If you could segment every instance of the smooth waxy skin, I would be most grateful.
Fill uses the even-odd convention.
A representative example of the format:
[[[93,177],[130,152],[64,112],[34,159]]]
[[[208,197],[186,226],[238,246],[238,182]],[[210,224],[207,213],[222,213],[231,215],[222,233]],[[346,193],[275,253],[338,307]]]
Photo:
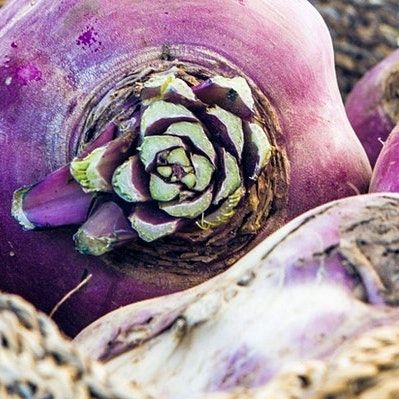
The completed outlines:
[[[398,304],[396,266],[399,260],[398,252],[394,253],[399,237],[399,194],[374,194],[348,198],[321,206],[295,219],[265,240],[224,273],[191,290],[121,308],[98,320],[82,332],[74,341],[88,354],[104,361],[110,373],[128,378],[146,389],[153,397],[168,398],[198,398],[203,393],[228,392],[236,388],[258,388],[297,361],[327,359],[357,335],[381,325],[391,325],[399,321],[399,309],[390,305]],[[389,253],[381,257],[380,250]]]
[[[378,64],[363,77],[355,86],[348,97],[345,105],[349,120],[363,145],[367,153],[372,166],[374,166],[378,156],[382,149],[384,141],[387,139],[389,134],[399,120],[390,116],[384,103],[384,93],[386,90],[387,81],[392,73],[398,73],[399,69],[399,49]],[[399,102],[396,97],[396,108],[399,109]],[[399,87],[399,82],[396,82],[396,88]]]
[[[86,270],[94,275],[89,284],[61,308],[56,318],[69,334],[74,334],[87,323],[120,305],[181,289],[193,284],[194,280],[164,278],[161,273],[155,273],[151,281],[141,282],[140,275],[133,270],[128,276],[107,265],[100,259],[88,259],[74,251],[70,238],[75,230],[62,230],[42,232],[23,232],[10,215],[10,204],[13,191],[21,186],[38,181],[71,159],[79,125],[84,118],[86,106],[94,94],[98,99],[125,74],[148,61],[171,55],[209,67],[219,65],[209,61],[215,53],[224,58],[256,83],[268,98],[276,111],[281,132],[277,142],[286,150],[290,165],[287,205],[280,216],[281,224],[308,209],[332,199],[366,191],[370,172],[367,160],[346,118],[335,79],[331,41],[326,27],[317,12],[304,0],[253,0],[249,1],[221,0],[132,1],[128,0],[68,0],[63,2],[16,0],[9,3],[0,13],[0,139],[5,151],[0,159],[1,177],[0,207],[1,269],[0,289],[20,293],[42,309],[49,310],[70,290],[78,284]],[[221,64],[219,73],[230,68]]]
[[[373,173],[370,185],[370,192],[399,192],[399,125],[397,125],[389,135],[377,160]]]

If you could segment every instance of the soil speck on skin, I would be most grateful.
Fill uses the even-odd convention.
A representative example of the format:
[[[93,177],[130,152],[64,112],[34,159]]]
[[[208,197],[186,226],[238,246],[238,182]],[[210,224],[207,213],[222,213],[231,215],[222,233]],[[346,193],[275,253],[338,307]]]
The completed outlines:
[[[102,42],[98,39],[99,34],[95,29],[93,26],[87,26],[85,31],[80,34],[76,41],[76,44],[84,49],[89,48],[94,52],[97,52],[102,44]]]
[[[171,53],[171,49],[169,45],[167,44],[163,44],[162,47],[160,59],[162,60],[169,61],[173,61],[174,58],[172,54]]]

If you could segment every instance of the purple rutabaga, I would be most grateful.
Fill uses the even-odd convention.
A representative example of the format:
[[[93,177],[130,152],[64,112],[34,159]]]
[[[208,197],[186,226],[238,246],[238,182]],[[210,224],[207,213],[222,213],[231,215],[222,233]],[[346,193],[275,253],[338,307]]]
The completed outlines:
[[[389,135],[377,160],[372,176],[370,187],[370,192],[399,192],[399,123]]]
[[[103,360],[111,373],[132,380],[134,386],[145,387],[153,398],[198,398],[204,393],[228,392],[238,388],[256,388],[262,386],[279,373],[299,361],[328,359],[356,336],[379,326],[391,325],[399,322],[397,265],[399,261],[399,194],[370,194],[340,200],[323,205],[300,216],[273,234],[248,253],[227,271],[198,286],[183,292],[134,304],[117,310],[98,320],[78,335],[75,342],[91,356]]]
[[[306,0],[206,0],[202,1],[184,0],[66,0],[62,2],[13,0],[0,13],[0,137],[2,141],[0,211],[2,269],[0,289],[20,293],[42,309],[49,310],[90,273],[91,281],[60,308],[55,317],[71,335],[89,322],[120,305],[194,286],[228,267],[278,227],[304,211],[333,199],[367,191],[370,174],[368,160],[346,117],[335,79],[331,40],[323,20]],[[24,231],[12,217],[11,212],[25,229],[41,231]]]
[[[399,50],[397,50],[381,62],[365,75],[356,85],[348,97],[346,104],[346,110],[351,123],[366,151],[373,167],[385,141],[391,131],[399,121]]]

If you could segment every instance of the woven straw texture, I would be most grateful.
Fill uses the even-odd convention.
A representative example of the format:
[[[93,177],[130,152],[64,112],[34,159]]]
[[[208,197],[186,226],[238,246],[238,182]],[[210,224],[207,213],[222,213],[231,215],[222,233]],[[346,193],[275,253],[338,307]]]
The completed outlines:
[[[79,353],[61,334],[53,322],[45,315],[37,311],[29,304],[18,297],[10,295],[2,294],[0,298],[0,398],[41,399],[130,399],[144,399],[145,397],[131,387],[113,377],[107,375],[102,365],[92,361]]]
[[[345,348],[336,358],[327,363],[316,361],[310,361],[299,364],[291,370],[280,375],[273,380],[267,386],[254,390],[240,390],[231,393],[213,396],[212,399],[395,399],[399,398],[399,326],[388,328],[379,328],[367,334],[353,342],[350,347]]]
[[[0,399],[151,399],[143,390],[129,385],[115,376],[108,375],[102,365],[82,355],[67,339],[62,336],[53,322],[45,315],[35,310],[32,306],[16,296],[0,294]],[[291,369],[278,376],[266,386],[252,390],[239,390],[224,394],[208,395],[200,399],[386,399],[399,398],[399,326],[387,328],[380,328],[366,334],[349,345],[329,362],[310,361],[294,365]]]

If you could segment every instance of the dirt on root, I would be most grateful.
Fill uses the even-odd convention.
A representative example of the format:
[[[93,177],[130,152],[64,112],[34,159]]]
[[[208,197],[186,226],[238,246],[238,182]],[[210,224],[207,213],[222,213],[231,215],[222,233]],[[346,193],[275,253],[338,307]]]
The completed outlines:
[[[344,97],[348,94],[354,85],[365,73],[399,46],[399,0],[309,0],[320,12],[328,25],[333,38],[336,60],[336,65],[339,84]]]
[[[388,197],[381,197],[379,203],[371,204],[344,222],[341,228],[341,240],[338,251],[342,258],[344,266],[355,271],[367,286],[371,280],[388,305],[399,306],[399,214],[398,199]],[[361,276],[367,276],[367,280]]]

